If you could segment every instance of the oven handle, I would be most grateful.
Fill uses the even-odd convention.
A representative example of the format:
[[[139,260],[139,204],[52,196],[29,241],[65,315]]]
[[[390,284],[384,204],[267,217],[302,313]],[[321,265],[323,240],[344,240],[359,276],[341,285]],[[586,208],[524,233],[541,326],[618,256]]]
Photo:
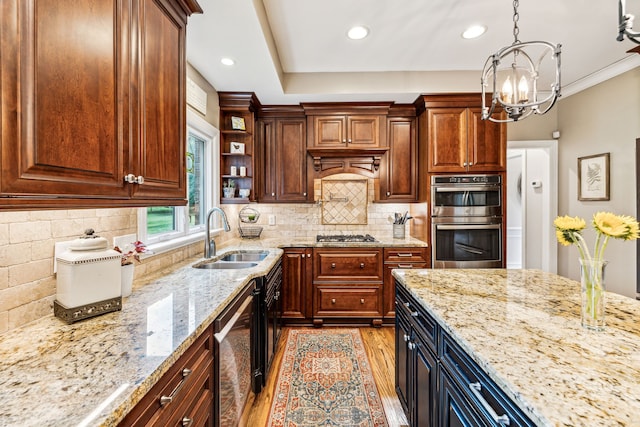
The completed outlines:
[[[497,185],[495,186],[471,186],[439,187],[432,187],[437,192],[471,192],[486,191],[499,190],[501,186]]]
[[[456,242],[454,244],[460,248],[462,250],[468,253],[470,253],[478,255],[482,255],[486,252],[484,250],[471,246],[464,244]]]
[[[503,226],[500,224],[461,224],[451,225],[435,224],[436,229],[441,230],[456,230],[463,229],[476,230],[495,229],[499,229]]]

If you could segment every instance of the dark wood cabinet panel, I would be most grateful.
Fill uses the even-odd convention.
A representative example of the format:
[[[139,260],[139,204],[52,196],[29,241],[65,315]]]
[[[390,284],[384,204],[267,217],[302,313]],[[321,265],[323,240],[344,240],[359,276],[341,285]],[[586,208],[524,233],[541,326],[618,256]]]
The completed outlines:
[[[468,157],[470,164],[469,171],[488,172],[497,172],[506,171],[506,127],[504,124],[496,123],[481,119],[482,115],[481,108],[470,108],[468,111]]]
[[[309,198],[307,175],[306,130],[306,120],[302,118],[277,118],[275,119],[264,119],[259,121],[260,135],[260,181],[258,198],[260,202],[306,202]]]
[[[429,172],[462,172],[466,171],[467,143],[466,108],[439,108],[427,110],[429,163]]]
[[[319,285],[315,286],[314,304],[313,317],[347,317],[351,318],[358,317],[370,318],[382,316],[382,297],[379,286],[356,286],[351,284],[341,286],[337,285]]]
[[[385,322],[393,323],[396,315],[395,308],[395,296],[396,292],[395,285],[395,280],[392,274],[392,269],[430,268],[429,248],[424,247],[403,247],[399,248],[384,248],[384,276],[383,299],[383,314]]]
[[[141,0],[132,2],[75,0],[46,1],[24,0],[8,0],[2,4],[0,41],[3,59],[0,66],[2,110],[2,166],[0,178],[0,209],[19,209],[110,206],[177,205],[186,202],[184,163],[185,38],[187,15],[202,11],[194,0]],[[124,175],[144,178],[144,185],[125,182]]]
[[[313,258],[312,257],[312,248],[285,248],[282,260],[282,270],[283,274],[282,285],[282,318],[287,323],[306,322],[310,321],[311,315],[311,305],[312,295],[311,290]]]
[[[407,117],[388,117],[387,122],[387,142],[389,149],[386,155],[386,159],[381,164],[379,201],[398,202],[414,202],[418,200],[418,153],[416,137],[415,118]]]
[[[310,124],[313,130],[313,140],[309,142],[309,146],[314,148],[357,149],[377,148],[381,146],[381,116],[377,115],[323,115],[321,116],[310,116]]]
[[[352,248],[340,249],[316,248],[314,251],[314,283],[325,282],[343,281],[352,282],[382,282],[382,251],[378,248],[372,249]]]

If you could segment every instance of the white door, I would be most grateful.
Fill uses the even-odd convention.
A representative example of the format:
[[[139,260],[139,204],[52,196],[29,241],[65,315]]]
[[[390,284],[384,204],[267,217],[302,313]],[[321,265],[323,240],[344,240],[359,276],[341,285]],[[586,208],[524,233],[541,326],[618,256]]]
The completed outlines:
[[[509,141],[507,147],[507,268],[534,268],[553,273],[557,273],[557,246],[553,221],[557,215],[557,140],[548,141]]]

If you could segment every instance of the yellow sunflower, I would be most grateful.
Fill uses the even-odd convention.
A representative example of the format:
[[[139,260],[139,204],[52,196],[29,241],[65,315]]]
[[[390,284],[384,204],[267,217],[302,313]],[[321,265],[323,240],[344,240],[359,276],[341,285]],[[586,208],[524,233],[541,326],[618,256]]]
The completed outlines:
[[[585,220],[579,217],[571,217],[567,215],[557,217],[554,221],[554,225],[558,230],[567,231],[578,231],[583,230],[586,226]]]
[[[596,230],[606,236],[624,239],[629,233],[629,227],[626,221],[620,216],[607,212],[599,212],[593,215],[593,225]]]

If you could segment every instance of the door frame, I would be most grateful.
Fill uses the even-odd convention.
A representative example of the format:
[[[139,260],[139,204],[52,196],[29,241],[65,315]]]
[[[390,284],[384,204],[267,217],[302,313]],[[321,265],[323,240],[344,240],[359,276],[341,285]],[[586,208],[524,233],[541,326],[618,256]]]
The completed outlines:
[[[542,149],[548,154],[549,158],[549,190],[547,193],[546,203],[550,209],[544,211],[545,217],[543,220],[544,228],[539,235],[542,240],[542,247],[548,249],[542,259],[541,264],[543,270],[552,273],[557,273],[557,253],[558,249],[553,222],[557,215],[558,209],[558,140],[531,140],[527,141],[507,141],[507,150],[512,149],[519,149],[523,150],[532,149]],[[526,241],[527,237],[526,228],[526,221],[527,217],[526,208],[526,199],[523,203],[523,216],[522,220],[523,228],[523,264],[526,269]],[[523,176],[527,176],[526,165],[523,165]]]

